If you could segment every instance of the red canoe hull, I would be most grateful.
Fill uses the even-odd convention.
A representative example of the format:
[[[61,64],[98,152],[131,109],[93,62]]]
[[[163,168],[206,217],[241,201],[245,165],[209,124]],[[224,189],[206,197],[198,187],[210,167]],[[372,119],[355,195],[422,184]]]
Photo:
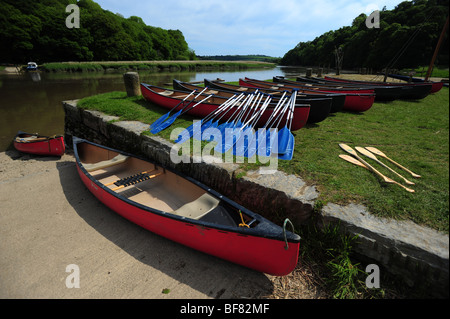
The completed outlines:
[[[165,96],[152,89],[156,87],[141,84],[141,92],[146,100],[169,110],[171,110],[183,99],[174,98],[169,96]],[[185,113],[195,117],[203,118],[216,110],[220,104],[227,100],[224,98],[216,98],[214,99],[221,102],[217,103],[209,102],[209,100],[200,104]],[[293,116],[291,131],[295,131],[301,129],[307,122],[310,109],[310,105],[296,105]],[[259,119],[256,125],[258,127],[263,127],[269,119],[273,109],[268,107]],[[224,122],[228,120],[234,112],[234,110],[230,110],[220,119]],[[284,127],[286,123],[285,118],[282,118],[278,126],[279,128]],[[178,110],[183,109],[183,104],[173,111],[172,115]],[[195,100],[200,101],[207,96],[202,96]],[[186,92],[181,92],[185,95],[186,95]]]
[[[273,238],[266,238],[259,236],[252,236],[250,232],[246,234],[210,227],[206,227],[190,219],[182,219],[175,217],[170,218],[147,207],[136,205],[131,201],[127,201],[108,190],[81,167],[77,157],[77,170],[82,181],[89,191],[105,205],[118,214],[136,224],[154,233],[176,242],[200,251],[258,271],[277,276],[287,275],[297,266],[300,242],[288,242],[288,250],[284,240],[277,240]]]
[[[14,146],[18,151],[26,153],[38,155],[55,156],[62,156],[65,151],[65,145],[63,136],[45,137],[37,135],[37,140],[29,139],[30,136],[36,136],[36,135],[25,133],[19,133],[14,140]]]

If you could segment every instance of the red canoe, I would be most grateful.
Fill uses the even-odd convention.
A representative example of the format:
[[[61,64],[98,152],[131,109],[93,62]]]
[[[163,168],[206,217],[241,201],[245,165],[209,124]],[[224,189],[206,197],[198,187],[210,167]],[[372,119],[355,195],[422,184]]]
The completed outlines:
[[[78,172],[85,186],[103,203],[121,216],[154,233],[197,250],[267,274],[281,276],[289,274],[297,265],[299,252],[300,236],[286,230],[287,222],[281,227],[230,200],[193,179],[150,162],[144,159],[81,139],[73,136],[73,147]]]
[[[147,84],[141,83],[141,90],[142,94],[146,100],[165,108],[171,110],[186,97],[187,93],[183,91],[172,90]],[[187,108],[185,113],[196,117],[203,118],[215,111],[222,104],[227,100],[227,98],[216,96],[212,96],[204,102],[191,109]],[[298,130],[306,124],[308,119],[310,108],[310,104],[296,104],[294,109],[291,130],[292,131]],[[263,127],[267,122],[274,109],[272,104],[268,106],[255,125],[258,127]],[[229,112],[225,113],[221,120],[226,121],[234,114],[233,108]],[[192,106],[209,96],[203,93],[201,96],[195,98],[195,101],[190,105]],[[286,122],[286,118],[283,118],[277,126],[282,129]],[[173,111],[183,109],[183,104],[182,104]],[[192,100],[192,97],[186,101]]]
[[[372,106],[375,100],[375,95],[373,90],[365,89],[330,89],[326,88],[316,89],[312,87],[308,87],[308,89],[315,92],[330,93],[336,93],[345,94],[346,96],[343,108],[344,110],[358,112],[363,112],[369,110]],[[246,79],[239,79],[239,85],[249,87],[272,89],[282,89],[289,90],[298,89],[305,90],[306,88],[301,86],[300,84],[297,86],[289,84],[268,82],[251,79],[246,78]]]
[[[18,151],[31,154],[53,156],[62,156],[65,151],[65,145],[63,136],[57,135],[50,137],[37,134],[26,133],[21,131],[19,131],[14,139],[14,146]]]

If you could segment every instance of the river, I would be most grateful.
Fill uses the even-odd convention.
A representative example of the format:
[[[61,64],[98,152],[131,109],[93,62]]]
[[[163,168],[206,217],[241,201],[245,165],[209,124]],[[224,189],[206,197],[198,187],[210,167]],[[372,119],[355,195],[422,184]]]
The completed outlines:
[[[64,113],[61,102],[65,100],[78,99],[97,94],[113,91],[124,91],[123,72],[117,73],[96,72],[74,73],[55,73],[31,72],[22,74],[0,74],[0,152],[4,151],[11,146],[14,137],[18,130],[46,135],[64,134]],[[154,85],[163,86],[167,83],[171,83],[174,78],[187,82],[202,81],[206,79],[222,79],[226,81],[237,81],[241,78],[246,77],[264,80],[278,75],[285,76],[295,76],[306,73],[304,68],[282,67],[276,67],[272,69],[233,71],[189,72],[157,72],[139,71],[141,82],[148,83]]]

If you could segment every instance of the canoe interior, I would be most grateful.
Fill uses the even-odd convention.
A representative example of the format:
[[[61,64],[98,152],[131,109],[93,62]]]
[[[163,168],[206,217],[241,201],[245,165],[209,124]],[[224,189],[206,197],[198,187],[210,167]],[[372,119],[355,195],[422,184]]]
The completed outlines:
[[[240,212],[234,207],[216,197],[198,185],[172,172],[152,163],[130,156],[122,156],[117,152],[87,143],[80,143],[77,147],[79,158],[85,169],[98,181],[106,187],[114,190],[118,194],[132,201],[149,208],[170,213],[176,215],[216,224],[237,227],[242,222]],[[144,181],[118,189],[114,182],[146,171],[153,177]],[[251,217],[243,213],[244,222],[252,227],[259,223]]]

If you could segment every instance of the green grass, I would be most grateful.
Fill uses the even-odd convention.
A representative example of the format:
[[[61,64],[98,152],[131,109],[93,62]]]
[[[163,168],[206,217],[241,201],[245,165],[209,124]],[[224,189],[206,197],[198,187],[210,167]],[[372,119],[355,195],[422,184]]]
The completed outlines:
[[[79,72],[112,70],[124,71],[127,70],[146,70],[155,72],[168,70],[173,71],[180,71],[211,70],[209,69],[218,70],[254,69],[266,68],[268,67],[272,68],[275,67],[275,63],[251,62],[235,62],[213,61],[137,61],[135,62],[64,62],[46,63],[41,66],[41,69],[47,72]]]
[[[420,224],[448,233],[449,225],[449,95],[448,88],[444,88],[439,92],[419,101],[395,101],[388,103],[375,103],[371,109],[363,113],[340,112],[315,125],[308,125],[295,133],[295,151],[292,161],[279,161],[279,169],[290,174],[297,174],[310,184],[316,185],[320,193],[316,205],[317,209],[329,202],[340,204],[357,203],[365,205],[370,212],[378,216],[399,219],[408,219]],[[338,147],[338,143],[345,143],[352,147],[359,146],[373,146],[422,177],[416,179],[379,157],[379,159],[416,184],[410,187],[416,191],[412,194],[398,186],[384,183],[373,173],[342,160],[337,155],[346,153]],[[118,116],[123,120],[136,120],[150,124],[168,111],[151,104],[140,97],[127,98],[125,92],[112,92],[83,99],[78,103],[81,107],[100,111]],[[193,117],[181,117],[170,127],[157,135],[169,139],[172,128],[191,126]],[[363,158],[382,173],[398,182],[402,182],[398,177],[372,160]],[[256,169],[260,163],[253,164],[245,163],[241,165],[244,170]]]
[[[449,68],[444,68],[436,66],[435,66],[432,71],[430,77],[445,78],[449,78]],[[428,69],[428,66],[422,66],[424,67],[420,67],[413,69],[407,69],[401,70],[401,73],[407,75],[412,71],[415,72],[414,76],[417,77],[425,77]]]

